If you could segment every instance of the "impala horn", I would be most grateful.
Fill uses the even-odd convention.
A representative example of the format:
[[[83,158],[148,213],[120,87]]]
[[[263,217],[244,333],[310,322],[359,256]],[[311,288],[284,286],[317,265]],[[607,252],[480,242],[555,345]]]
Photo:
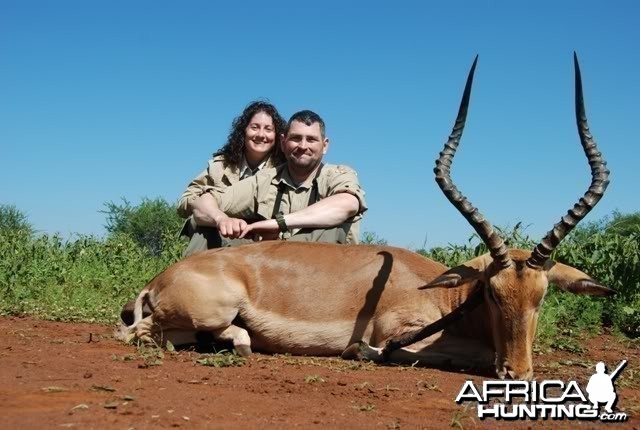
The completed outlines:
[[[472,84],[478,56],[476,56],[468,76],[456,121],[451,134],[440,155],[436,162],[434,172],[436,176],[436,181],[446,197],[462,214],[475,230],[481,239],[488,247],[495,264],[500,268],[510,267],[511,263],[507,249],[502,238],[493,228],[491,224],[457,189],[450,177],[450,168],[462,135],[466,120]]]
[[[530,268],[541,270],[553,251],[567,235],[595,206],[602,197],[609,183],[608,177],[610,172],[606,167],[606,162],[599,151],[588,127],[584,105],[581,74],[576,53],[574,51],[575,81],[575,105],[577,126],[581,144],[587,157],[591,170],[592,179],[590,187],[584,195],[550,231],[534,249],[526,263]]]

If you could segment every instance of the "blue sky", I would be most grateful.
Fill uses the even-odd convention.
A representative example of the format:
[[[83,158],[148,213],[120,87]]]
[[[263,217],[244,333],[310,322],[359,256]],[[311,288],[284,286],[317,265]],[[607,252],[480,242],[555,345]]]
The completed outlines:
[[[225,139],[232,119],[253,99],[268,98],[286,118],[299,109],[312,109],[325,118],[330,145],[326,161],[354,166],[366,191],[369,208],[362,227],[401,247],[420,248],[427,237],[427,247],[467,241],[473,230],[442,195],[433,178],[433,164],[452,127],[468,69],[475,55],[480,54],[467,126],[451,173],[458,187],[495,225],[512,226],[521,220],[533,237],[539,238],[585,193],[590,181],[589,168],[579,144],[573,112],[573,50],[578,52],[582,69],[587,113],[592,131],[612,171],[610,187],[601,203],[586,219],[595,220],[614,211],[640,211],[636,188],[640,182],[640,145],[638,138],[640,58],[638,54],[640,3],[633,1],[482,1],[466,2],[372,1],[278,2],[60,1],[0,0],[0,203],[17,205],[41,232],[104,234],[103,202],[126,198],[135,204],[144,196],[175,200]]]

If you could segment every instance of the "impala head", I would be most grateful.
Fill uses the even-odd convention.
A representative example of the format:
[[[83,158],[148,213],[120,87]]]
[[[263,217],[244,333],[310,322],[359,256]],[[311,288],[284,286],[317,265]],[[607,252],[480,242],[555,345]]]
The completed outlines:
[[[515,379],[531,379],[533,375],[532,360],[532,346],[535,335],[539,313],[549,283],[576,294],[600,295],[612,295],[614,291],[599,284],[584,273],[572,267],[555,262],[549,258],[556,246],[600,200],[608,184],[608,171],[588,128],[584,107],[580,72],[577,57],[574,53],[575,74],[576,114],[579,136],[592,171],[592,181],[588,191],[532,251],[508,249],[500,236],[480,213],[458,190],[451,180],[450,169],[465,124],[474,72],[477,61],[477,56],[469,74],[455,126],[436,163],[436,181],[449,201],[457,208],[472,226],[489,249],[489,253],[448,271],[430,283],[428,287],[455,287],[474,282],[483,289],[496,356],[496,370],[499,377],[509,377]]]

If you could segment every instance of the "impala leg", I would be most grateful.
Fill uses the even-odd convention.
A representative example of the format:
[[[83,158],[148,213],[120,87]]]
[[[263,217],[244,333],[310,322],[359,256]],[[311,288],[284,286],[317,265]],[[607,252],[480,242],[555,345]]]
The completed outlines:
[[[244,357],[251,355],[251,341],[248,332],[244,329],[232,324],[229,327],[216,329],[211,331],[215,339],[218,340],[232,342],[238,354]]]
[[[168,341],[175,346],[197,343],[196,330],[192,329],[168,328],[162,328],[154,323],[152,316],[149,316],[138,323],[136,336],[144,343],[157,343],[165,347]],[[197,331],[206,331],[212,333],[214,340],[228,342],[232,342],[237,352],[242,356],[249,356],[251,353],[251,341],[248,333],[246,330],[232,324],[223,328],[199,327]]]
[[[156,333],[154,320],[152,315],[151,315],[144,318],[139,322],[135,328],[135,336],[142,342],[148,344],[155,343],[153,338]]]
[[[418,364],[422,366],[433,367],[476,368],[474,369],[493,368],[495,354],[493,350],[478,342],[468,339],[460,339],[456,341],[449,339],[444,341],[440,341],[419,350],[404,348],[394,350],[386,358],[382,347],[373,347],[364,342],[354,343],[343,352],[342,357],[346,359],[366,360],[378,363],[389,362],[404,364]]]

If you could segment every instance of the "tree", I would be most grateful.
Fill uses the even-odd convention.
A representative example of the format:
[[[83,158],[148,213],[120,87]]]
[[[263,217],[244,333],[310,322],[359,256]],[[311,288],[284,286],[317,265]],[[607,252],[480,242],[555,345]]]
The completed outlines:
[[[362,235],[361,244],[383,245],[387,245],[387,240],[379,236],[374,232],[365,231]]]
[[[153,255],[159,255],[164,248],[165,237],[177,236],[182,220],[177,214],[175,204],[170,204],[162,198],[150,199],[145,197],[139,205],[133,207],[130,202],[123,198],[121,205],[110,201],[104,204],[106,209],[100,212],[106,214],[107,218],[105,228],[109,234],[126,234],[133,238],[137,243],[148,248]]]
[[[635,234],[640,235],[640,211],[634,213],[624,214],[618,211],[613,211],[612,218],[607,224],[604,231],[608,234],[615,234],[624,236],[628,236],[635,233]]]
[[[3,234],[11,232],[21,232],[30,236],[35,232],[26,214],[15,207],[14,205],[0,204],[0,233]]]

